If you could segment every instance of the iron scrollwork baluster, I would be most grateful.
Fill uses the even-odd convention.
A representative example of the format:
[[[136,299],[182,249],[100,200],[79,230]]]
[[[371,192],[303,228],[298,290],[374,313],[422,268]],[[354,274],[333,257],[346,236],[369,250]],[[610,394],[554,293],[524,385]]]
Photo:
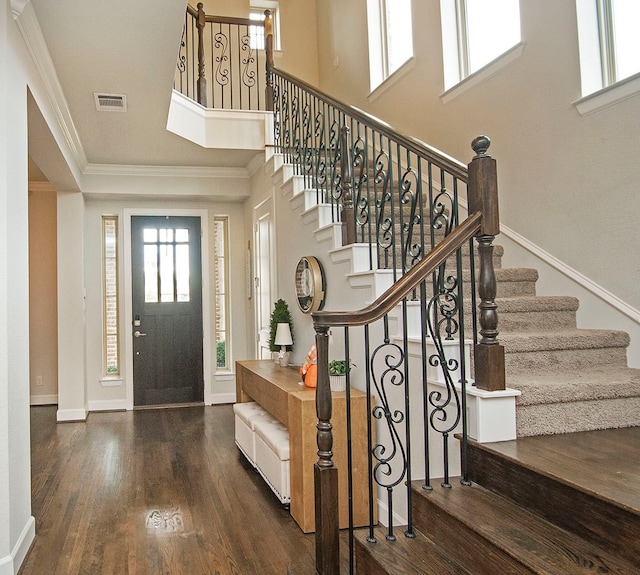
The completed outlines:
[[[360,135],[353,145],[353,160],[354,172],[358,175],[354,180],[354,197],[355,219],[357,228],[356,232],[356,236],[363,242],[365,235],[364,230],[369,221],[369,200],[364,191],[368,180],[366,148]]]
[[[247,34],[241,37],[241,50],[247,54],[242,60],[243,68],[242,77],[242,81],[245,86],[249,88],[254,87],[256,83],[256,74],[255,70],[251,69],[251,66],[255,64],[255,54],[254,50],[251,46],[251,36]]]
[[[335,119],[330,125],[329,134],[330,166],[330,199],[332,204],[338,204],[342,196],[342,185],[341,174],[338,169],[340,165],[341,155],[339,139],[339,127],[338,123]]]
[[[370,362],[371,372],[371,379],[380,403],[373,408],[372,413],[374,418],[385,423],[391,446],[387,446],[381,441],[372,446],[371,455],[376,462],[373,469],[374,480],[381,487],[387,490],[388,520],[388,531],[386,536],[387,540],[396,540],[393,531],[393,489],[402,483],[406,476],[407,466],[407,454],[398,428],[405,420],[405,415],[401,410],[392,408],[389,396],[390,385],[398,388],[405,385],[404,368],[405,357],[402,348],[386,339],[384,343],[373,352]],[[376,357],[382,356],[383,371],[378,375]]]
[[[403,227],[402,231],[404,236],[403,247],[402,261],[407,270],[412,268],[421,258],[423,254],[420,238],[416,241],[414,239],[414,231],[417,226],[418,230],[418,236],[421,219],[417,209],[418,197],[418,189],[419,183],[417,175],[412,168],[408,168],[402,176],[402,189],[400,201],[402,205],[409,205],[409,216],[403,223]]]
[[[389,252],[394,244],[393,230],[394,226],[394,220],[392,210],[392,198],[390,188],[389,156],[385,151],[381,151],[376,158],[374,180],[377,189],[381,184],[382,188],[381,193],[376,201],[377,211],[376,230],[377,244],[381,251],[379,255],[380,264],[382,268],[387,268],[389,264]]]
[[[217,63],[215,77],[217,83],[221,86],[226,86],[229,82],[229,70],[226,66],[223,70],[223,66],[228,60],[228,56],[227,52],[228,46],[228,39],[226,35],[221,32],[218,32],[214,35],[215,47],[222,51],[216,56],[215,60]]]
[[[443,342],[443,330],[446,334],[445,340],[453,340],[453,336],[459,332],[459,323],[457,319],[459,313],[458,280],[455,276],[450,275],[445,278],[441,276],[437,282],[439,290],[429,302],[427,316],[429,334],[436,349],[435,353],[428,357],[428,361],[431,366],[440,368],[444,378],[445,386],[445,392],[434,390],[428,394],[429,405],[433,408],[429,416],[429,422],[432,429],[441,434],[443,440],[444,474],[443,487],[451,487],[449,480],[448,438],[450,434],[458,424],[461,418],[461,400],[453,381],[452,373],[458,371],[460,366],[458,359],[446,357]],[[453,417],[447,410],[450,406],[454,411]]]

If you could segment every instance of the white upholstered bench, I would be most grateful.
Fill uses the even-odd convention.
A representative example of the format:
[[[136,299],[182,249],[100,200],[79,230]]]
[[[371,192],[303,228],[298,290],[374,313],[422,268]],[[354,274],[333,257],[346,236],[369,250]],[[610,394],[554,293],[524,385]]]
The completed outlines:
[[[289,435],[286,427],[255,402],[234,403],[235,425],[235,443],[246,458],[259,472],[282,503],[286,504],[290,502],[290,458]]]
[[[283,504],[290,503],[290,453],[289,434],[286,426],[279,422],[275,422],[264,419],[256,419],[254,424],[256,452],[256,468]]]

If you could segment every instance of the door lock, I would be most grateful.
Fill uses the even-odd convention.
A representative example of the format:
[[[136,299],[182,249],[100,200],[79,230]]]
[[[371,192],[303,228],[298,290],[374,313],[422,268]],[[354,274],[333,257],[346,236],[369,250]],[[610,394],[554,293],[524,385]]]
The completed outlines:
[[[138,330],[136,330],[133,335],[137,338],[146,336],[147,335],[146,333],[142,333]]]

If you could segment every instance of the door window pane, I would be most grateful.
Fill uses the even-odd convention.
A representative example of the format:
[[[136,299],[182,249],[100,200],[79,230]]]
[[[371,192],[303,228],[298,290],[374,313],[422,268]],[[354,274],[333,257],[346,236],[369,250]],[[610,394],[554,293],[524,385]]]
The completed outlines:
[[[144,271],[145,293],[145,303],[154,303],[158,302],[158,271],[157,266],[158,256],[158,245],[144,245]]]
[[[144,255],[145,303],[159,303],[190,302],[189,230],[185,228],[174,229],[170,228],[145,228],[143,234],[145,244]]]

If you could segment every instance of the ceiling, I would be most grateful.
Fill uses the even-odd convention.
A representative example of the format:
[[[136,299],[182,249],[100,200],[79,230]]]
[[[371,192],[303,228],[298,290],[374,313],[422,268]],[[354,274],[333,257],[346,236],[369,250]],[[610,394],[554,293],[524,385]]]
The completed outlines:
[[[185,0],[110,0],[101,2],[84,0],[31,0],[67,102],[69,110],[89,165],[217,167],[245,167],[256,154],[250,151],[205,149],[166,130],[166,126],[178,50],[186,7]],[[30,141],[35,142],[30,154],[47,177],[61,157],[57,150],[45,151],[52,141],[50,135],[41,135],[42,121],[32,113],[34,102],[30,102]],[[126,112],[100,112],[96,110],[93,92],[126,94],[128,108]]]

